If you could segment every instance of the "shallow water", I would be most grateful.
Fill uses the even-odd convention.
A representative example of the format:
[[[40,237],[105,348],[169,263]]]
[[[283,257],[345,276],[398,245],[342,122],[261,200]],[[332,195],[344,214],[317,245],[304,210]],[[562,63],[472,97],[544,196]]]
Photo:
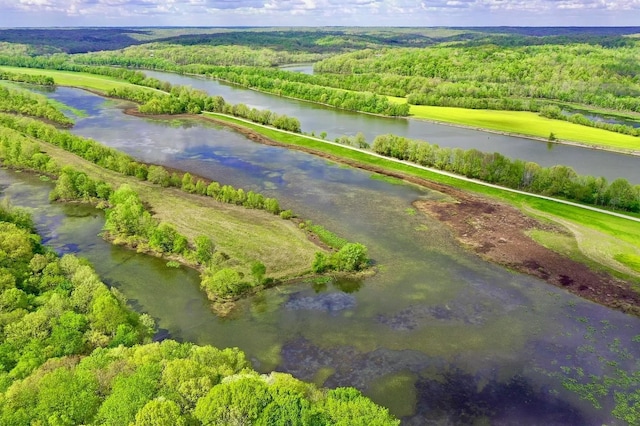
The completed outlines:
[[[351,240],[366,243],[380,273],[361,282],[306,282],[274,289],[241,302],[228,318],[215,317],[198,287],[197,274],[166,268],[163,262],[107,245],[95,235],[100,229],[100,214],[81,217],[48,216],[53,210],[43,196],[34,202],[31,190],[6,189],[17,203],[24,198],[46,212],[39,221],[55,247],[74,247],[92,260],[107,282],[118,287],[141,310],[149,313],[172,338],[204,344],[241,347],[259,371],[280,370],[325,386],[355,386],[410,424],[465,424],[486,421],[496,424],[512,424],[519,418],[526,424],[615,424],[606,410],[597,410],[561,388],[558,380],[546,374],[567,365],[580,365],[588,373],[600,374],[597,353],[607,353],[607,344],[618,337],[635,359],[640,356],[639,344],[630,342],[640,324],[639,320],[580,299],[532,277],[516,274],[485,262],[459,248],[445,228],[410,207],[413,200],[441,195],[412,186],[373,179],[370,173],[337,165],[304,153],[256,144],[236,133],[208,124],[185,120],[159,121],[122,115],[122,105],[75,89],[59,89],[52,97],[88,111],[88,117],[78,119],[74,132],[129,152],[142,160],[165,164],[278,198],[283,206]],[[591,327],[601,328],[606,319],[608,327],[592,344],[593,352],[586,353],[582,348]],[[11,178],[23,186],[20,175]],[[27,185],[46,185],[36,180]],[[630,360],[624,368],[634,368]]]

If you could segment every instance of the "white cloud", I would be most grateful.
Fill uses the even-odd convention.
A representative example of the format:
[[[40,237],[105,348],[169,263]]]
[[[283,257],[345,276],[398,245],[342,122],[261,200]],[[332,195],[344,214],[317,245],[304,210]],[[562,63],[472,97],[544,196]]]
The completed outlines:
[[[0,0],[0,26],[6,27],[20,25],[44,25],[48,22],[66,21],[70,25],[211,25],[215,26],[234,25],[353,25],[362,26],[385,25],[427,26],[508,25],[518,26],[535,25],[640,25],[640,0],[16,0]]]

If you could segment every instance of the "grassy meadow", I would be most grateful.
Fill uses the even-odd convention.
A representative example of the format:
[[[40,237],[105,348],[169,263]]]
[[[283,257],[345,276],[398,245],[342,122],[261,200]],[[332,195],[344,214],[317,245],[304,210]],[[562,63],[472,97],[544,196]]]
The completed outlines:
[[[417,105],[411,105],[410,112],[411,117],[500,132],[529,136],[548,140],[552,132],[559,142],[565,141],[580,143],[596,148],[609,149],[621,151],[640,151],[640,138],[623,134],[576,124],[565,121],[546,118],[536,113],[524,111],[503,111]],[[393,101],[403,103],[406,99],[389,97]]]
[[[130,87],[155,91],[155,89],[142,87],[110,77],[91,74],[67,71],[14,67],[0,66],[0,70],[8,71],[19,74],[38,75],[43,75],[52,77],[57,85],[76,87],[102,92],[106,92],[111,89],[119,87]]]

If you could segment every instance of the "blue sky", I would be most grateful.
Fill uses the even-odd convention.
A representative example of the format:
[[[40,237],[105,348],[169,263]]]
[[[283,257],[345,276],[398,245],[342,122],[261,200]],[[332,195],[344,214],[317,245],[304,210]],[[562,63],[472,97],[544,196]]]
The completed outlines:
[[[329,26],[494,26],[499,25],[522,26],[640,26],[640,0],[392,0],[388,1],[370,0],[0,0],[0,27],[46,26]]]

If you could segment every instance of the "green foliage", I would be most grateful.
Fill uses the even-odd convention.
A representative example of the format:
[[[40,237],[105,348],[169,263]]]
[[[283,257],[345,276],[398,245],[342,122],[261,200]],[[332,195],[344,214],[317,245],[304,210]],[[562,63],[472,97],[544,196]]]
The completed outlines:
[[[195,253],[196,259],[200,264],[204,265],[208,264],[212,257],[215,250],[215,246],[213,242],[209,237],[204,235],[201,235],[195,238]]]
[[[368,264],[367,249],[364,245],[357,243],[347,243],[336,253],[333,256],[332,262],[337,270],[342,271],[357,271],[365,268]]]
[[[150,214],[145,209],[137,193],[128,185],[124,184],[113,193],[109,200],[112,207],[107,211],[105,226],[107,230],[115,235],[130,236],[138,236],[145,238],[153,231],[154,225]]]
[[[123,343],[132,345],[143,341],[151,335],[151,324],[127,308],[125,300],[107,289],[90,267],[71,255],[67,255],[60,259],[40,245],[39,237],[31,233],[31,222],[24,219],[23,213],[10,210],[5,203],[0,203],[0,294],[1,319],[0,348],[0,377],[7,377],[11,381],[25,377],[49,358],[83,354],[97,347]],[[83,415],[74,415],[82,409],[73,407],[72,394],[60,393],[59,402],[50,403],[66,406],[57,415],[62,423],[78,424],[89,420]],[[6,221],[16,219],[20,226]],[[69,389],[75,389],[70,378]]]
[[[409,112],[409,104],[391,103],[386,96],[380,96],[370,92],[361,93],[332,87],[340,84],[336,83],[337,77],[317,76],[274,69],[254,67],[215,66],[203,67],[201,72],[216,78],[238,84],[247,87],[254,88],[271,93],[327,104],[338,108],[394,116],[407,116]],[[281,125],[276,121],[272,124],[277,128],[294,131],[291,125]],[[234,113],[237,117],[243,115]]]
[[[280,217],[285,220],[288,220],[292,218],[293,216],[293,212],[290,210],[284,210],[280,212]]]
[[[377,406],[364,396],[357,390],[353,388],[336,388],[328,392],[327,397],[323,402],[323,409],[329,416],[329,423],[337,425],[369,425],[376,426],[396,424],[400,423],[389,414],[387,409]]]
[[[321,252],[316,252],[312,267],[313,272],[318,273],[322,273],[326,271],[331,265],[328,257],[325,253]]]
[[[251,274],[255,281],[256,286],[257,285],[261,285],[264,281],[266,272],[266,267],[262,262],[256,261],[251,264]]]
[[[74,122],[68,118],[60,111],[43,95],[33,93],[27,90],[19,88],[10,88],[0,85],[0,111],[41,118],[69,128]],[[4,71],[0,72],[0,80],[11,79],[14,81],[17,79],[48,82],[51,77],[19,75]]]
[[[162,369],[160,365],[152,363],[148,363],[140,366],[131,374],[120,374],[113,382],[111,386],[111,391],[108,397],[104,399],[97,413],[97,419],[100,424],[116,426],[128,424],[134,421],[138,412],[155,396]]]
[[[243,280],[239,272],[232,268],[227,267],[217,270],[209,270],[204,273],[201,281],[201,285],[207,293],[210,299],[214,300],[222,298],[236,297],[240,295],[250,288],[250,285]]]
[[[28,211],[23,209],[12,206],[10,201],[7,197],[0,200],[0,222],[9,222],[24,230],[35,232],[35,225],[31,216]]]
[[[0,127],[0,160],[4,165],[20,169],[24,168],[46,173],[57,173],[58,167],[54,160],[48,155],[41,152],[40,145],[36,142],[17,131],[8,128]]]
[[[203,398],[198,402],[195,412],[196,418],[205,425],[224,424],[234,423],[239,424],[254,424],[264,409],[272,400],[267,384],[257,376],[248,375],[235,378],[216,386]]]
[[[397,425],[398,421],[389,416],[387,410],[377,406],[362,396],[358,391],[342,388],[326,392],[298,380],[287,374],[275,373],[260,375],[250,369],[243,353],[236,349],[219,350],[210,346],[202,346],[166,340],[160,343],[96,350],[82,359],[64,358],[50,362],[23,380],[15,381],[7,390],[0,393],[0,424],[98,424],[127,425],[245,424],[270,425],[345,424]]]
[[[160,166],[150,165],[148,171],[147,180],[155,184],[159,184],[163,187],[167,187],[170,186],[170,175],[164,167]]]
[[[105,181],[97,181],[89,177],[86,173],[77,171],[69,167],[64,167],[61,171],[56,181],[56,185],[54,189],[50,194],[49,198],[53,201],[58,200],[70,201],[71,200],[80,200],[88,202],[94,201],[98,199],[107,200],[111,196],[112,190],[110,186]]]
[[[53,126],[25,117],[17,117],[0,113],[0,149],[4,146],[8,146],[1,134],[6,131],[3,127],[25,134],[17,140],[21,143],[11,143],[10,156],[0,155],[0,158],[19,160],[20,155],[25,156],[29,154],[32,158],[28,163],[21,159],[21,164],[37,170],[55,173],[56,169],[45,154],[41,154],[39,146],[30,141],[26,143],[24,135],[35,138],[54,145],[107,169],[128,175],[135,176],[140,166],[133,158],[114,149],[105,146],[92,140],[73,135],[67,131],[59,130]],[[14,132],[10,139],[15,139]]]
[[[150,247],[162,253],[169,253],[180,252],[176,250],[175,243],[179,235],[174,226],[166,223],[160,223],[152,232],[149,241]]]
[[[179,269],[180,267],[180,263],[172,260],[167,262],[166,265],[168,268]]]
[[[508,47],[487,44],[470,46],[440,46],[427,49],[410,48],[394,49],[367,49],[332,57],[315,64],[314,71],[340,82],[340,87],[359,91],[372,90],[394,96],[407,96],[410,103],[428,105],[536,111],[541,108],[540,100],[549,100],[580,103],[618,110],[640,111],[640,102],[637,97],[640,87],[634,77],[639,71],[636,59],[638,46],[611,49],[600,46],[581,44]]]
[[[134,426],[185,426],[187,421],[181,414],[180,408],[177,403],[169,400],[159,399],[155,399],[150,401],[146,404],[136,413]]]

